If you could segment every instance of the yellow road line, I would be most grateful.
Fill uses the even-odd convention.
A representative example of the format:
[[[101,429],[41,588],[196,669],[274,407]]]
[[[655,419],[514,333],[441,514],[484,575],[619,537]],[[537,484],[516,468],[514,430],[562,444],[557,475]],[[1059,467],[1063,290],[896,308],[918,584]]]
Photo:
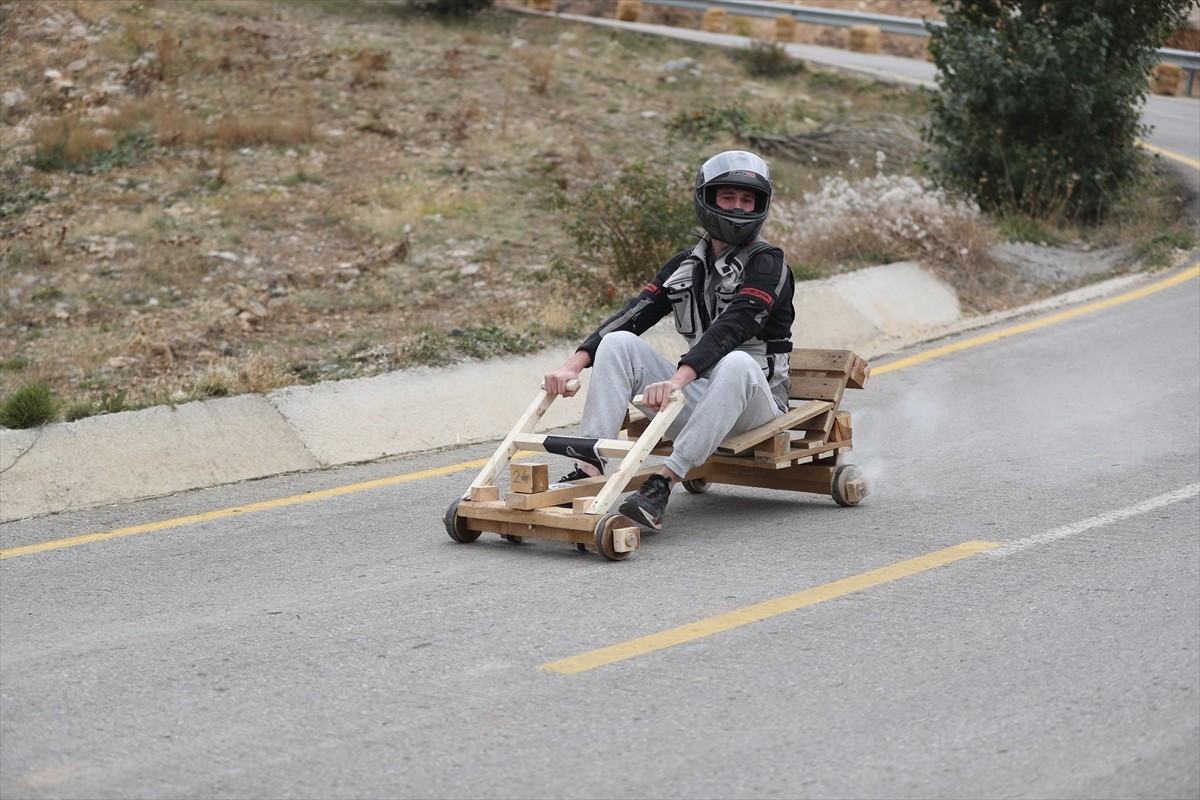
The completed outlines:
[[[1152,145],[1147,142],[1139,140],[1138,143],[1143,148],[1196,169],[1200,169],[1200,162],[1178,153]]]
[[[539,669],[564,674],[575,674],[726,631],[932,569],[999,547],[1001,543],[973,540],[919,557],[736,610],[678,627],[572,657],[540,665]]]
[[[1044,327],[1135,300],[1182,283],[1200,276],[1200,266],[1193,266],[1170,277],[1130,292],[1015,325],[1011,326],[928,350],[872,368],[871,374],[875,376],[906,368],[946,355]]]
[[[0,560],[16,556],[59,549],[87,543],[177,527],[231,516],[301,503],[452,473],[483,466],[488,459],[474,461],[306,494],[135,526],[0,550]],[[871,369],[875,376],[912,366],[942,356],[1032,330],[1143,297],[1200,276],[1200,267],[1195,265],[1170,277],[1125,294],[936,348]]]
[[[339,496],[453,473],[484,466],[489,459],[485,458],[451,465],[297,495],[182,517],[111,530],[0,550],[0,559],[57,549],[215,520],[241,514],[277,508]]]

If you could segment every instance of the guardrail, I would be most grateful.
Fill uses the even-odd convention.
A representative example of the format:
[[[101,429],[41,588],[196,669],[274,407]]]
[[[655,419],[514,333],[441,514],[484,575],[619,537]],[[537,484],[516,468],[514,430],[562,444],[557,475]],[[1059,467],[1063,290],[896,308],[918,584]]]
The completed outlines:
[[[925,37],[929,35],[925,20],[921,19],[777,3],[766,0],[642,0],[645,4],[703,11],[711,7],[723,8],[727,13],[741,16],[774,18],[790,14],[797,22],[838,27],[865,25],[874,26],[886,33]],[[1162,48],[1158,51],[1161,61],[1179,67],[1187,72],[1187,95],[1191,94],[1195,77],[1200,68],[1200,52]],[[934,26],[940,25],[940,21],[929,21]]]
[[[848,27],[858,25],[872,25],[887,33],[920,36],[929,35],[921,19],[812,7],[799,6],[758,0],[642,0],[647,5],[667,6],[699,11],[712,7],[722,8],[732,15],[774,18],[789,13],[797,22],[840,27]]]

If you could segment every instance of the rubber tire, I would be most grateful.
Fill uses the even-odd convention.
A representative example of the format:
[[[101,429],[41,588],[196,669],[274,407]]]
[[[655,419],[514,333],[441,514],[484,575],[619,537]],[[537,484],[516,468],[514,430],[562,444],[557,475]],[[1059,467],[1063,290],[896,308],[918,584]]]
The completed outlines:
[[[861,478],[861,471],[855,466],[851,464],[844,464],[837,467],[831,480],[831,494],[835,502],[839,505],[845,507],[849,507],[857,504],[857,501],[853,502],[849,501],[842,493],[841,488],[844,483]]]
[[[686,491],[693,494],[701,494],[707,492],[711,486],[709,482],[705,477],[692,480],[683,480],[682,484]]]
[[[463,498],[458,498],[449,507],[443,520],[448,534],[454,541],[461,543],[469,543],[478,539],[481,535],[482,531],[474,531],[467,528],[465,521],[458,517],[457,510]]]
[[[627,557],[628,552],[617,552],[614,547],[614,530],[619,525],[626,527],[620,523],[629,522],[623,515],[616,513],[610,513],[601,518],[595,529],[595,540],[597,551],[604,559],[611,561],[620,561]]]

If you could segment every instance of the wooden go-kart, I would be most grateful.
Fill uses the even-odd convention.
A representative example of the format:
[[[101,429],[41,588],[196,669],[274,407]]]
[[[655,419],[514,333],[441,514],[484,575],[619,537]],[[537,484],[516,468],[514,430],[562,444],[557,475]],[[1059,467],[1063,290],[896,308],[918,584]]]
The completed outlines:
[[[536,537],[575,544],[579,550],[594,550],[609,560],[621,560],[640,546],[640,527],[623,515],[608,511],[623,492],[636,490],[659,466],[644,464],[649,455],[670,455],[671,443],[661,437],[684,405],[682,394],[673,396],[666,410],[650,418],[639,410],[641,396],[633,398],[620,439],[600,439],[540,434],[533,431],[556,397],[543,389],[460,499],[453,501],[443,518],[447,532],[456,542],[474,542],[483,532],[492,532],[513,543]],[[864,389],[871,369],[865,360],[849,350],[798,349],[791,352],[790,410],[767,424],[724,440],[714,455],[682,478],[686,491],[700,494],[716,483],[825,494],[842,506],[853,506],[868,494],[867,482],[856,467],[841,460],[852,447],[851,413],[838,409],[846,388]],[[621,460],[611,474],[564,483],[549,484],[549,465],[542,463],[511,463],[508,491],[502,498],[497,478],[522,449],[576,457],[579,453]]]

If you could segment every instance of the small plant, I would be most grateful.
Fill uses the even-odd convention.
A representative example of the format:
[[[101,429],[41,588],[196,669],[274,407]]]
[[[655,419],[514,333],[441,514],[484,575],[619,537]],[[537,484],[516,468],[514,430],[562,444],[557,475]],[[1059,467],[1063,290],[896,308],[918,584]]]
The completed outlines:
[[[210,368],[197,381],[195,385],[195,393],[203,398],[219,398],[234,395],[234,378],[228,371],[220,368]]]
[[[128,392],[126,389],[115,393],[103,393],[99,404],[102,413],[118,413],[127,409],[127,405],[126,400]]]
[[[30,164],[42,172],[62,171],[81,167],[91,156],[111,147],[111,139],[97,133],[92,125],[83,121],[77,115],[64,115],[38,124],[34,130],[34,153]]]
[[[470,17],[492,7],[494,0],[416,0],[416,7],[436,18],[449,21],[462,20]]]
[[[749,113],[738,105],[722,107],[710,107],[694,111],[685,111],[677,113],[667,126],[670,132],[704,141],[709,141],[725,134],[732,134],[737,136],[749,121]]]
[[[753,32],[753,19],[743,16],[733,16],[731,22],[734,34],[746,37],[752,36]]]
[[[93,416],[97,413],[97,408],[96,404],[90,401],[81,401],[72,403],[66,407],[64,414],[64,421],[68,422],[72,422]]]
[[[140,131],[127,129],[118,135],[102,132],[91,122],[74,115],[64,115],[42,123],[35,128],[34,137],[35,150],[29,164],[42,172],[67,171],[78,172],[89,170],[106,171],[119,166],[129,166],[137,163],[154,147],[148,136]]]
[[[1144,241],[1140,242],[1133,248],[1132,255],[1148,269],[1158,269],[1172,265],[1172,254],[1177,251],[1187,251],[1193,249],[1196,245],[1196,236],[1183,231],[1163,231]]]
[[[212,127],[211,133],[217,144],[230,150],[245,146],[274,145],[287,146],[312,142],[315,136],[311,119],[305,115],[281,116],[254,113],[222,117]]]
[[[352,60],[353,74],[350,82],[352,86],[361,86],[369,88],[377,88],[383,84],[376,74],[386,70],[390,61],[390,53],[378,51],[365,48]]]
[[[8,358],[0,359],[0,370],[15,371],[23,370],[28,367],[29,363],[28,359],[23,357],[15,356]]]
[[[1016,242],[1026,242],[1041,245],[1062,245],[1062,238],[1052,231],[1046,223],[1034,217],[1018,214],[1000,215],[995,218],[998,230],[1005,239]]]
[[[735,58],[740,62],[751,77],[775,78],[785,78],[805,72],[805,63],[791,57],[784,46],[776,42],[759,40],[752,43],[747,47],[735,52]]]
[[[522,60],[528,72],[530,88],[536,94],[545,95],[548,91],[553,71],[553,66],[556,55],[555,50],[540,48],[525,48],[520,51]]]
[[[290,176],[283,181],[283,186],[293,187],[305,184],[319,184],[323,183],[323,179],[318,176],[313,176],[301,171]]]
[[[416,338],[405,343],[398,350],[398,360],[405,365],[420,365],[453,363],[465,358],[485,359],[499,356],[529,353],[538,349],[542,344],[534,334],[514,331],[494,324],[455,329],[445,332],[422,331]]]
[[[14,392],[0,404],[0,427],[15,429],[24,429],[38,427],[58,420],[62,412],[62,401],[48,386],[40,382],[27,383]]]
[[[44,203],[49,202],[50,196],[46,190],[36,187],[21,189],[11,188],[16,179],[5,175],[3,179],[3,185],[0,189],[0,219],[12,215],[17,214],[33,206]]]

